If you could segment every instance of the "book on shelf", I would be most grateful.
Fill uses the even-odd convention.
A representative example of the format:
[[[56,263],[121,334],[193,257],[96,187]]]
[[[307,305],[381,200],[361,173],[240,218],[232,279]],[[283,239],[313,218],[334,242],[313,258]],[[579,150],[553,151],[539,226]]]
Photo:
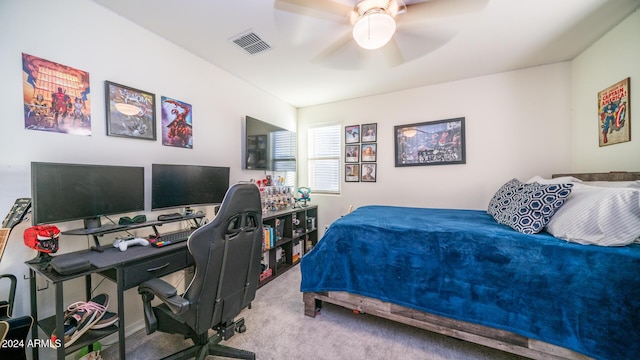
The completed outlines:
[[[269,227],[270,226],[267,225],[263,226],[263,250],[268,250],[271,248],[270,233]]]

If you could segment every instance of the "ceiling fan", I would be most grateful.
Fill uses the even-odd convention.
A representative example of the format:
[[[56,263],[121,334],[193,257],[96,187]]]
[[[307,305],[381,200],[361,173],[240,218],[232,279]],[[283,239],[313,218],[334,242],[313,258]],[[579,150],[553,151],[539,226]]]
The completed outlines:
[[[445,44],[455,36],[455,25],[442,26],[444,20],[462,15],[476,13],[483,9],[489,0],[359,0],[352,6],[345,4],[353,1],[337,0],[275,0],[275,9],[332,21],[352,27],[350,32],[346,33],[318,55],[314,60],[321,62],[334,57],[336,53],[347,50],[360,52],[360,57],[373,56],[374,53],[381,53],[390,66],[395,66],[422,56]]]

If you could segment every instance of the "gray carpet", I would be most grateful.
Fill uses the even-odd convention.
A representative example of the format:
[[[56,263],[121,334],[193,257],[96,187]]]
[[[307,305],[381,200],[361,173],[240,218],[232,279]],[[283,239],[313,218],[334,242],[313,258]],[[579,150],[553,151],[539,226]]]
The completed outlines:
[[[356,315],[351,311],[325,302],[320,315],[313,318],[304,316],[303,295],[299,292],[300,276],[299,266],[290,270],[258,290],[251,309],[245,309],[241,315],[245,320],[247,331],[236,335],[222,344],[255,352],[258,360],[317,359],[328,359],[373,360],[380,359],[457,359],[518,360],[523,358],[496,350],[367,315]],[[188,346],[190,342],[180,336],[155,333],[148,337],[142,329],[126,339],[127,359],[158,359]],[[118,360],[118,346],[112,346],[102,351],[103,360]]]

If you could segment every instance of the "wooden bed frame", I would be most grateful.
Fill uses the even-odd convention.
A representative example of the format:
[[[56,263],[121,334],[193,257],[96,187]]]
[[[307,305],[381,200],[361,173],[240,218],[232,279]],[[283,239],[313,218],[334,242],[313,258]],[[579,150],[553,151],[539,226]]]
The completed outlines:
[[[305,316],[315,317],[322,307],[322,303],[326,302],[344,307],[361,313],[365,313],[463,340],[534,359],[565,359],[582,360],[591,358],[579,353],[562,347],[526,337],[510,332],[468,322],[460,321],[444,317],[363,296],[342,292],[308,292],[303,294]],[[640,180],[640,172],[612,172],[602,173],[557,174],[552,177],[572,176],[585,181],[631,181]]]

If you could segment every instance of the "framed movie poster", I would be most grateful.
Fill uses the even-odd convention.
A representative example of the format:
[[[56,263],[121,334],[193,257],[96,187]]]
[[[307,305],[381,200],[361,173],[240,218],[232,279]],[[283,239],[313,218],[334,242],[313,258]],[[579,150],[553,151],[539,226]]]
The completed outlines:
[[[362,130],[361,136],[361,140],[363,143],[368,142],[376,142],[377,140],[377,123],[373,123],[371,124],[364,124],[361,126]]]
[[[462,164],[466,163],[465,145],[465,117],[411,124],[395,126],[394,130],[395,140],[395,167],[410,166],[439,165],[452,164]]]
[[[373,163],[364,163],[362,164],[361,165],[361,181],[364,182],[375,182],[376,180],[376,176],[377,164]]]
[[[112,136],[124,137],[147,140],[156,140],[156,126],[155,95],[141,90],[107,81],[105,81],[107,135]]]
[[[92,135],[91,126],[91,105],[89,73],[75,68],[57,63],[31,55],[22,53],[24,125],[26,129],[88,136]]]
[[[375,143],[364,143],[360,146],[362,147],[361,154],[362,163],[363,162],[376,162],[377,158],[377,144]]]
[[[598,93],[598,123],[599,147],[630,141],[630,82],[630,78],[627,78],[603,90]]]
[[[358,164],[346,164],[345,167],[345,182],[359,182],[359,169],[360,165]]]
[[[161,97],[162,121],[162,145],[169,146],[193,149],[192,128],[192,106],[184,102],[163,96]],[[266,138],[265,136],[263,147],[266,149]]]
[[[360,126],[358,125],[354,125],[350,126],[346,126],[345,129],[345,144],[359,143],[360,141]]]
[[[345,163],[358,163],[360,158],[359,156],[360,152],[360,146],[358,145],[345,145]]]

